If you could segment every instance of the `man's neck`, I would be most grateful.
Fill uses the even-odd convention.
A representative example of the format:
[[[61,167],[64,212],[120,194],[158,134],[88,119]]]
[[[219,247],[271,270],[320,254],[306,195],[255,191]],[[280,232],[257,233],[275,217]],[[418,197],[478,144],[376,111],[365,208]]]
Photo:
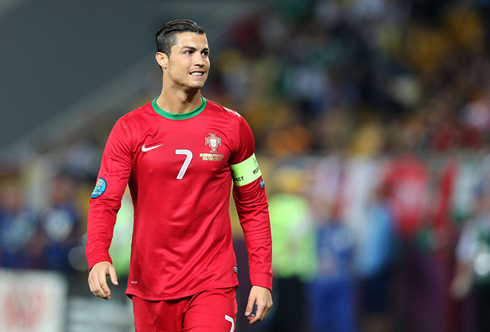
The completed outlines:
[[[200,89],[195,89],[186,91],[178,90],[167,91],[163,88],[160,95],[157,99],[157,105],[163,110],[169,113],[177,114],[181,114],[190,112],[196,109],[201,105],[202,101],[201,96]]]

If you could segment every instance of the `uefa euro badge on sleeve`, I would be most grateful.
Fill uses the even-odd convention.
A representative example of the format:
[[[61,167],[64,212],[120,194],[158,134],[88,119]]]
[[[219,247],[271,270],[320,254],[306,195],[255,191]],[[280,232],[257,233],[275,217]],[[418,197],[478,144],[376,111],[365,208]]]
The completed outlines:
[[[96,185],[91,195],[91,198],[95,198],[101,196],[105,191],[107,186],[106,182],[103,178],[99,178],[97,181]]]

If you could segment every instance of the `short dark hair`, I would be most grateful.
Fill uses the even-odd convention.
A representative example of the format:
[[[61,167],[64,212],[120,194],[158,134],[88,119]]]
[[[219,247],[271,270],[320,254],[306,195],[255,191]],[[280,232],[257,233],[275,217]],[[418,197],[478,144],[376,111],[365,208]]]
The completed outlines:
[[[192,32],[198,34],[205,34],[205,30],[195,22],[191,20],[185,19],[178,19],[166,23],[157,31],[156,36],[156,48],[157,52],[161,52],[167,54],[165,55],[170,56],[171,51],[171,47],[176,44],[176,35],[179,33],[188,32]]]

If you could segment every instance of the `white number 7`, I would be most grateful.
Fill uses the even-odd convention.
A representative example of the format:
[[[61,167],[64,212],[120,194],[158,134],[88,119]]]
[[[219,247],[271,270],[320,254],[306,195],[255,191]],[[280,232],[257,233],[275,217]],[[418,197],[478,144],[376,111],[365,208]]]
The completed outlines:
[[[230,331],[231,332],[235,331],[234,330],[234,324],[235,326],[233,318],[227,315],[225,315],[225,320],[229,321],[229,323],[230,321],[232,325]]]
[[[178,155],[186,155],[186,158],[177,176],[177,180],[178,178],[179,180],[183,178],[190,163],[193,157],[193,155],[191,151],[186,149],[176,149],[175,152]]]

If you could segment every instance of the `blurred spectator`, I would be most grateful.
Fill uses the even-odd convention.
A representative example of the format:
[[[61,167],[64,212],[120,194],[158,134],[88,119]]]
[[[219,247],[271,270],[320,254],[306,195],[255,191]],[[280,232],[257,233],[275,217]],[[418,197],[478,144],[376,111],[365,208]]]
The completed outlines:
[[[75,181],[68,174],[58,173],[53,179],[50,185],[50,203],[48,207],[42,214],[41,224],[45,242],[43,255],[45,260],[46,268],[62,272],[67,274],[75,268],[70,264],[69,257],[70,251],[79,244],[82,231],[80,220],[75,201],[75,196],[76,192]]]
[[[456,299],[461,299],[467,296],[473,288],[474,291],[476,303],[476,313],[477,331],[481,332],[490,330],[490,179],[486,178],[477,186],[475,194],[476,200],[474,207],[474,213],[463,229],[458,245],[456,253],[457,262],[456,273],[450,288],[451,293]]]
[[[317,253],[317,274],[311,283],[308,291],[310,319],[314,332],[352,332],[359,331],[358,324],[358,317],[356,301],[354,265],[355,241],[353,233],[339,217],[338,207],[331,205],[331,215],[319,220],[316,233]]]
[[[395,222],[390,203],[389,189],[386,185],[380,184],[374,190],[365,215],[365,230],[360,237],[357,249],[356,265],[360,280],[360,294],[361,300],[360,307],[363,332],[386,332],[393,331],[392,310],[393,298],[390,293],[393,283],[395,264],[399,254],[395,228]]]
[[[337,332],[358,331],[357,296],[355,290],[355,265],[356,236],[343,217],[343,195],[346,188],[345,165],[345,159],[337,156],[331,156],[310,161],[308,173],[310,177],[309,198],[312,204],[315,223],[316,241],[316,257],[317,269],[314,277],[308,286],[308,298],[309,318],[314,332],[326,331]]]
[[[40,257],[40,253],[42,249],[42,241],[39,235],[39,220],[37,216],[26,204],[24,193],[24,189],[20,172],[16,170],[7,172],[6,176],[1,179],[0,190],[0,266],[19,269],[34,268],[39,268],[43,267]]]
[[[388,184],[392,190],[393,210],[398,230],[403,238],[408,239],[413,238],[420,229],[427,217],[428,211],[427,209],[429,204],[428,199],[429,171],[427,165],[412,153],[406,153],[401,156],[392,160],[391,168],[387,177]]]
[[[129,190],[127,187],[121,202],[121,207],[117,215],[113,238],[110,250],[110,254],[113,260],[113,266],[115,267],[118,274],[119,283],[124,284],[121,280],[125,280],[129,276],[130,258],[131,246],[133,227],[133,222],[134,210]]]
[[[316,266],[315,257],[315,235],[312,220],[311,210],[309,203],[303,195],[307,184],[302,170],[297,166],[281,166],[273,175],[272,184],[276,192],[268,198],[270,215],[273,244],[274,299],[275,307],[272,317],[270,332],[287,332],[308,331],[307,318],[307,313],[310,309],[307,305],[305,296],[306,284],[314,275]]]

